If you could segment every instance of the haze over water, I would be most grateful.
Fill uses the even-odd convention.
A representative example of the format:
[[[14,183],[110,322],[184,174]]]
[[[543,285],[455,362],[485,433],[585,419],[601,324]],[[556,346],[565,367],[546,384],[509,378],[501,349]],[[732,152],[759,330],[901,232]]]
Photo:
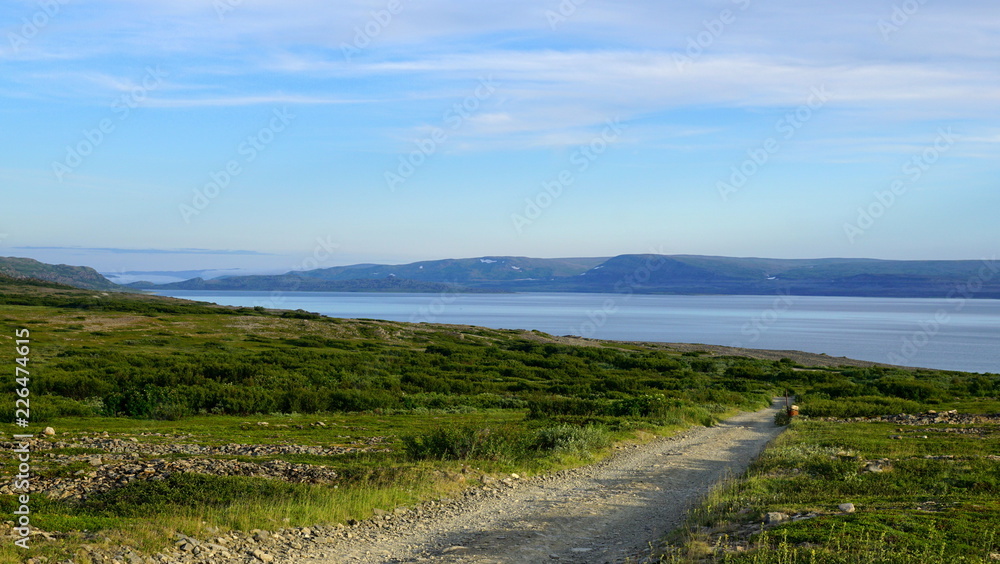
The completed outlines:
[[[494,328],[533,329],[556,335],[578,335],[597,339],[697,343],[779,350],[797,350],[901,365],[975,372],[1000,372],[1000,300],[895,299],[875,298],[782,296],[682,296],[560,293],[498,294],[439,294],[283,292],[241,292],[171,291],[158,294],[235,306],[301,309],[341,318],[370,318],[396,321],[478,325]]]

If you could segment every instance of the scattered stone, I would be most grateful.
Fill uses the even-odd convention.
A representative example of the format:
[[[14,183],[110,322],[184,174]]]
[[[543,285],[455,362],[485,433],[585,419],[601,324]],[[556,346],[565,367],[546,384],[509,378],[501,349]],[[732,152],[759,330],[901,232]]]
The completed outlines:
[[[765,516],[764,523],[768,525],[775,525],[788,520],[790,518],[788,514],[780,512],[768,512]]]
[[[891,465],[888,460],[880,460],[878,461],[872,461],[867,463],[863,468],[862,472],[867,473],[881,473],[887,471],[891,469]]]
[[[47,427],[43,430],[43,434],[47,436],[52,436],[56,434],[55,430],[51,427]]]
[[[856,509],[853,503],[844,503],[837,506],[842,512],[847,514],[854,513]]]
[[[252,555],[259,560],[266,563],[274,562],[274,557],[271,555],[258,549],[252,552]]]

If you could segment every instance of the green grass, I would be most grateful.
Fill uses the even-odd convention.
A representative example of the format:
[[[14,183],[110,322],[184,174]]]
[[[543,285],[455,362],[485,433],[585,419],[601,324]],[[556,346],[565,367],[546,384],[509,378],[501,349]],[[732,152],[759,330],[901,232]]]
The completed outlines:
[[[922,563],[927,562],[990,562],[990,555],[1000,552],[1000,462],[988,457],[1000,452],[1000,428],[996,424],[980,426],[981,434],[958,434],[939,431],[963,426],[935,425],[903,429],[887,423],[798,421],[770,445],[745,476],[718,487],[690,516],[687,525],[667,539],[662,562],[712,561],[741,563],[848,562]],[[768,512],[816,516],[754,532],[747,528],[761,523]],[[846,515],[838,508],[841,503],[854,503],[857,512]],[[885,471],[865,472],[866,465],[879,460]],[[741,545],[747,549],[737,553],[735,546]]]

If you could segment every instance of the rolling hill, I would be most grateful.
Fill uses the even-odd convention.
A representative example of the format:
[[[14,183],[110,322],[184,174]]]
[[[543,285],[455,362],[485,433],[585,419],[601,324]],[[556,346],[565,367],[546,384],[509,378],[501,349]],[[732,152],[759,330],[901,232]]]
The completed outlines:
[[[46,281],[84,289],[99,290],[122,290],[123,288],[109,280],[92,268],[83,266],[55,265],[48,264],[29,258],[7,257],[0,257],[0,275],[16,279],[30,279]]]
[[[132,285],[149,289],[355,291],[439,292],[447,290],[481,292],[571,292],[754,295],[784,293],[799,295],[872,297],[939,297],[1000,298],[1000,265],[995,261],[901,261],[866,259],[779,259],[647,254],[599,258],[542,259],[498,256],[416,262],[402,265],[362,264],[267,276],[236,276],[207,280],[197,279],[165,285]]]

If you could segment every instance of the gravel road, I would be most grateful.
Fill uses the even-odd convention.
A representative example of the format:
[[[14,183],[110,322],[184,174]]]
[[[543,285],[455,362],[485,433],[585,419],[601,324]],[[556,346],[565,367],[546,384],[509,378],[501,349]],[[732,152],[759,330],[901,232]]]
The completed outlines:
[[[446,503],[403,514],[386,516],[383,522],[366,522],[310,542],[287,561],[305,564],[382,564],[415,562],[497,564],[568,562],[576,564],[616,563],[644,552],[649,543],[681,524],[686,509],[723,477],[739,474],[782,429],[772,424],[778,401],[770,408],[752,413],[743,413],[711,428],[693,428],[675,437],[657,439],[645,445],[626,447],[598,464],[537,478],[513,481]]]

